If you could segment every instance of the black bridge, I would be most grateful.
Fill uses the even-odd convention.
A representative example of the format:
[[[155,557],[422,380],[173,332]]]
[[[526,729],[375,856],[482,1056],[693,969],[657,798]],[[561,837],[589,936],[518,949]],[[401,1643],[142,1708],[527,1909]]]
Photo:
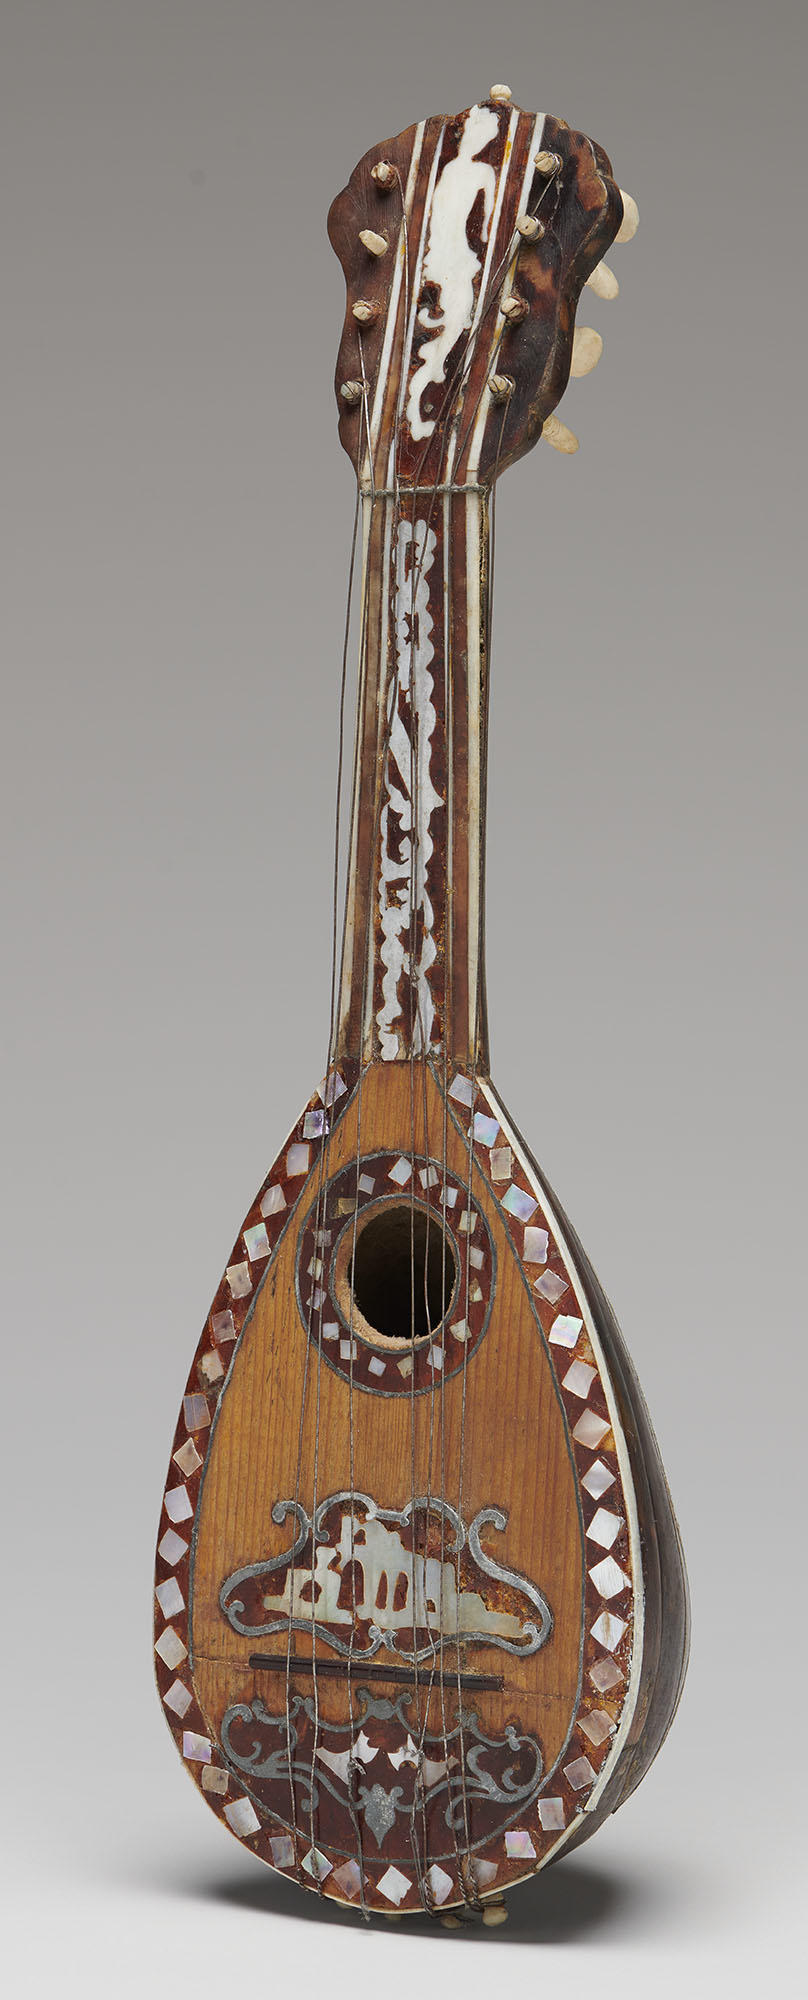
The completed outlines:
[[[417,1676],[412,1668],[372,1661],[322,1660],[298,1655],[268,1654],[255,1653],[249,1656],[249,1666],[255,1669],[292,1676],[326,1677],[347,1679],[349,1672],[354,1680],[385,1682],[411,1687],[426,1687],[433,1676],[433,1668],[425,1666]],[[498,1691],[504,1688],[504,1675],[464,1672],[444,1668],[440,1679],[451,1686],[480,1691]]]

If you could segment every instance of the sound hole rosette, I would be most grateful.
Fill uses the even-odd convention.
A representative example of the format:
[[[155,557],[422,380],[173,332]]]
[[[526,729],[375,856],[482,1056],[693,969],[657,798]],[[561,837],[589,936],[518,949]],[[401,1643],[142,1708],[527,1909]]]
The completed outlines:
[[[330,1178],[308,1209],[300,1230],[296,1261],[296,1292],[299,1315],[309,1338],[328,1366],[358,1388],[385,1396],[422,1394],[461,1369],[486,1333],[494,1291],[496,1251],[483,1209],[457,1176],[444,1171],[441,1160],[417,1158],[414,1168],[408,1155],[380,1152],[349,1163]],[[393,1332],[373,1323],[361,1308],[360,1257],[352,1287],[352,1264],[366,1231],[379,1230],[382,1249],[384,1229],[398,1230],[399,1267],[410,1215],[415,1217],[418,1244],[430,1243],[433,1311],[437,1284],[438,1310],[442,1270],[436,1274],[434,1247],[446,1242],[446,1274],[454,1273],[437,1324],[417,1328],[415,1340],[401,1322]]]

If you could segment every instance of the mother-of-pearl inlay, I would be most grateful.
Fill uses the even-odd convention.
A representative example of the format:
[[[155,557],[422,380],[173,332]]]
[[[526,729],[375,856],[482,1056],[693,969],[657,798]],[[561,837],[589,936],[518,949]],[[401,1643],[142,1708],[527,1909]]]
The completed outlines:
[[[389,740],[380,823],[380,865],[379,888],[383,1004],[377,1015],[382,1058],[394,1061],[399,1053],[399,1035],[394,1023],[402,1016],[401,980],[405,961],[404,934],[419,927],[421,944],[411,968],[416,1018],[412,1029],[416,1051],[430,1046],[435,1011],[428,975],[436,955],[433,908],[425,883],[433,848],[429,822],[435,807],[443,802],[431,779],[431,750],[437,712],[432,699],[433,621],[429,607],[429,580],[437,537],[424,521],[401,520],[398,527],[395,590],[395,635],[397,670],[390,691]],[[410,720],[404,720],[401,697]]]
[[[412,377],[406,407],[406,419],[415,442],[431,437],[435,420],[421,415],[421,399],[429,387],[443,384],[447,360],[461,334],[471,327],[475,298],[475,282],[481,270],[480,258],[468,243],[467,224],[478,195],[483,194],[482,240],[486,242],[496,193],[497,175],[494,167],[476,157],[498,131],[499,121],[495,111],[477,104],[468,111],[458,153],[439,174],[432,201],[421,279],[437,287],[439,306],[433,317],[423,308],[418,315],[419,323],[430,331],[418,348],[419,366]]]

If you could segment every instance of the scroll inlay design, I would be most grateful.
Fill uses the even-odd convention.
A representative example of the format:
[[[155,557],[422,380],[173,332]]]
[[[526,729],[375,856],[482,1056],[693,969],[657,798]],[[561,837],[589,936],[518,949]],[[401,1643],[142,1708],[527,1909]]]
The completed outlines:
[[[431,668],[434,657],[429,579],[436,547],[436,534],[423,520],[399,522],[395,562],[395,622],[396,674],[391,684],[388,715],[389,740],[380,823],[380,864],[379,887],[383,1004],[377,1015],[381,1056],[394,1061],[401,1052],[396,1022],[403,1019],[402,974],[411,967],[414,1005],[413,1044],[416,1051],[429,1048],[436,1014],[428,975],[436,956],[433,906],[425,885],[434,845],[429,825],[435,808],[443,803],[431,777],[432,742],[436,719]]]

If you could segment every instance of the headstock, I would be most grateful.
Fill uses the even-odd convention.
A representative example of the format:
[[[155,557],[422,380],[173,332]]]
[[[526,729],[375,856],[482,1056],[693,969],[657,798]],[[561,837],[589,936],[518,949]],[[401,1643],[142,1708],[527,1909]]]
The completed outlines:
[[[368,151],[329,210],[329,235],[346,277],[347,308],[336,373],[341,439],[363,486],[487,484],[545,434],[562,449],[576,449],[576,440],[552,415],[569,378],[596,365],[602,343],[592,329],[581,329],[575,342],[575,314],[581,289],[587,281],[601,297],[614,297],[618,284],[601,260],[610,243],[635,233],[636,207],[615,185],[606,153],[564,122],[519,111],[505,86],[494,86],[486,100],[453,117],[433,118]]]

